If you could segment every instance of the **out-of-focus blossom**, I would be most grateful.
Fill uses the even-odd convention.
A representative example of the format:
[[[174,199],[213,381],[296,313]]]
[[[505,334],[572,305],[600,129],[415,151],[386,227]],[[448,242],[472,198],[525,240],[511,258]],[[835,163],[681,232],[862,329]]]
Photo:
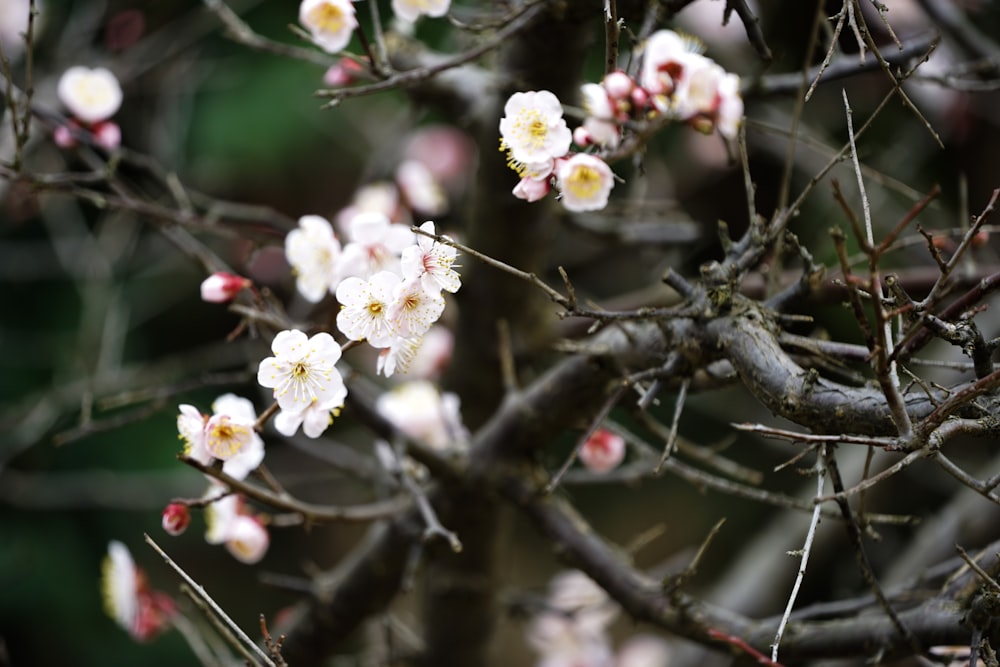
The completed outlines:
[[[423,163],[416,160],[405,160],[396,169],[396,181],[405,200],[411,209],[430,216],[442,215],[448,211],[448,201],[441,187],[430,170]]]
[[[57,92],[61,101],[73,116],[80,121],[87,124],[93,124],[106,120],[115,114],[121,106],[123,94],[117,78],[106,68],[89,68],[81,66],[75,66],[66,70],[59,80]]]
[[[349,224],[350,242],[345,245],[341,259],[341,275],[345,277],[352,276],[366,279],[381,271],[399,272],[399,259],[403,250],[414,242],[413,233],[406,226],[393,223],[384,215],[377,213],[359,213]]]
[[[549,90],[514,93],[507,101],[504,108],[505,115],[500,121],[500,130],[503,147],[508,150],[512,161],[524,164],[536,162],[543,162],[549,159],[562,157],[568,152],[572,138],[571,133],[565,122],[561,104],[556,96]]]
[[[476,150],[475,145],[466,133],[450,125],[429,125],[418,128],[409,139],[404,150],[404,158],[418,161],[427,167],[438,183],[448,189],[466,182],[472,169]]]
[[[617,614],[617,606],[608,598],[607,594],[588,577],[579,571],[568,571],[556,576],[551,583],[545,610],[535,616],[528,628],[528,641],[540,655],[540,665],[547,667],[614,667],[614,658],[607,629]]]
[[[404,21],[412,23],[416,21],[420,16],[425,15],[431,17],[439,17],[443,16],[448,12],[450,5],[450,0],[392,0],[392,8],[396,17]]]
[[[342,57],[337,63],[329,67],[324,74],[323,79],[324,84],[333,88],[348,86],[356,82],[360,73],[364,72],[364,66],[354,59],[347,57]]]
[[[670,656],[670,649],[668,643],[661,638],[650,635],[636,635],[625,641],[617,651],[615,667],[668,667]]]
[[[386,218],[391,222],[400,223],[409,221],[408,213],[401,201],[399,190],[395,183],[388,181],[378,181],[362,186],[356,190],[351,203],[336,214],[337,227],[347,239],[353,239],[352,228],[355,221],[365,219],[361,214],[376,214]]]
[[[298,330],[286,330],[278,333],[272,343],[271,348],[274,355],[261,361],[258,370],[258,381],[262,386],[273,389],[275,398],[281,409],[292,413],[304,411],[314,403],[323,404],[344,400],[347,392],[341,375],[335,366],[341,355],[341,348],[329,333],[322,332],[310,337]]]
[[[344,49],[350,41],[352,33],[358,25],[353,4],[348,0],[303,0],[299,9],[299,22],[307,29],[313,42],[322,49],[330,53],[336,53]]]
[[[454,335],[447,327],[440,325],[434,325],[423,337],[404,371],[414,379],[433,379],[439,376],[447,366],[451,359],[454,347]]]
[[[605,473],[617,467],[624,460],[625,450],[625,441],[623,437],[606,429],[597,428],[584,444],[579,453],[580,460],[591,471],[599,473]]]
[[[212,544],[223,544],[233,557],[246,564],[258,563],[263,557],[269,546],[269,535],[265,527],[258,518],[248,513],[241,495],[229,494],[207,505],[205,513],[207,526],[206,541]],[[212,485],[205,497],[214,497],[218,495],[219,487]]]
[[[167,627],[176,609],[173,600],[163,593],[151,589],[144,572],[136,566],[127,547],[119,541],[110,541],[108,552],[102,564],[101,587],[106,612],[137,641],[149,640]]]
[[[173,502],[167,505],[164,509],[161,516],[163,530],[174,537],[184,533],[191,521],[190,512],[188,506],[182,503]]]
[[[207,277],[201,284],[200,289],[201,299],[207,302],[222,303],[232,301],[240,291],[251,286],[252,282],[248,278],[225,272],[216,272]]]
[[[440,393],[432,383],[422,380],[403,383],[379,396],[376,402],[376,410],[403,433],[436,449],[444,450],[450,447],[465,447],[468,434],[461,420],[459,396],[449,392]]]
[[[305,215],[298,220],[298,228],[288,233],[285,240],[285,251],[286,257],[296,276],[296,285],[299,292],[304,298],[313,303],[319,302],[335,285],[338,278],[341,243],[337,240],[330,222],[318,215]]]
[[[16,60],[24,50],[25,46],[23,35],[27,32],[30,7],[30,0],[3,0],[0,4],[0,40],[5,56],[10,60]],[[36,16],[33,31],[37,37],[40,25],[39,16]],[[36,1],[36,10],[40,9],[42,3]]]
[[[557,186],[561,194],[561,200],[565,208],[572,211],[587,211],[603,209],[607,204],[610,193],[614,185],[614,176],[609,166],[602,160],[596,156],[580,153],[560,162],[556,169]]]
[[[517,198],[530,202],[538,201],[545,197],[551,190],[551,185],[548,177],[541,179],[532,178],[524,175],[511,192]]]
[[[457,249],[444,243],[438,243],[435,239],[422,235],[417,235],[416,243],[404,249],[401,255],[401,269],[403,277],[419,279],[427,291],[433,293],[443,290],[453,293],[458,291],[461,285],[460,275],[452,268],[457,257]],[[435,234],[435,225],[431,220],[420,225],[421,230],[429,234]]]
[[[672,95],[677,87],[692,56],[700,54],[701,46],[697,41],[669,30],[661,30],[652,34],[645,43],[641,70],[639,80],[640,84],[648,93],[661,100]],[[656,105],[662,111],[667,111],[670,106],[662,101]]]
[[[351,340],[365,340],[374,347],[380,348],[389,346],[397,334],[389,314],[395,288],[402,280],[400,276],[390,271],[382,271],[372,276],[369,280],[353,277],[345,278],[337,288],[336,296],[342,307],[336,318],[337,328]]]

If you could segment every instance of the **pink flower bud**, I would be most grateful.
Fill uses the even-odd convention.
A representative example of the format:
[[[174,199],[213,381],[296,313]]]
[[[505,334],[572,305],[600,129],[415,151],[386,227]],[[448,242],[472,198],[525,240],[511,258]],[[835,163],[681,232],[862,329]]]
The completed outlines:
[[[330,87],[342,87],[350,85],[357,81],[358,74],[364,71],[364,67],[352,58],[343,57],[334,65],[327,69],[323,76],[323,80],[326,85]]]
[[[624,72],[619,70],[610,73],[603,79],[603,85],[608,95],[614,100],[623,100],[628,99],[632,92],[635,85],[632,79]]]
[[[118,148],[121,143],[121,132],[120,128],[116,123],[108,121],[104,121],[95,124],[91,129],[96,143],[105,150],[112,151]]]
[[[252,283],[248,278],[224,272],[215,272],[202,282],[200,287],[201,297],[205,302],[222,303],[230,301],[243,289],[249,287]]]
[[[73,127],[61,125],[56,127],[53,133],[53,139],[56,145],[61,148],[66,149],[75,147],[77,143],[73,133]]]
[[[173,536],[177,536],[183,533],[190,523],[190,514],[189,509],[186,505],[179,503],[170,503],[164,509],[162,515],[162,525],[164,530],[169,534]]]
[[[551,188],[550,184],[548,179],[535,179],[528,177],[523,177],[512,191],[515,197],[530,202],[534,202],[543,198],[547,195]]]
[[[590,146],[593,142],[589,132],[581,125],[574,129],[573,134],[573,142],[582,148]]]
[[[603,428],[598,428],[581,448],[579,455],[581,462],[592,471],[598,473],[606,473],[619,465],[625,457],[625,442],[622,437]]]
[[[650,102],[650,97],[648,92],[644,89],[640,87],[635,87],[631,92],[631,99],[636,108],[642,109],[646,108]]]

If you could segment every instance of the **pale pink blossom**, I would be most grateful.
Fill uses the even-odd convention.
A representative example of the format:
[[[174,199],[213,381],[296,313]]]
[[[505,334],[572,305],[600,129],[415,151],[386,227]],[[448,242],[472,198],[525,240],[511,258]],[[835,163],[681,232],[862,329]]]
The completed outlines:
[[[336,53],[344,49],[350,41],[352,33],[358,25],[353,4],[348,0],[303,0],[300,5],[299,12],[299,22],[307,29],[313,42],[322,49],[330,53]]]
[[[507,101],[504,108],[505,115],[500,121],[500,130],[503,146],[509,151],[511,160],[524,164],[562,157],[568,152],[572,137],[564,119],[561,104],[556,96],[548,90],[514,93]]]
[[[439,17],[443,16],[448,12],[450,5],[450,0],[392,0],[392,8],[396,17],[404,21],[412,23],[416,21],[420,16],[425,15],[431,17]]]
[[[632,92],[635,86],[633,79],[626,73],[620,70],[616,70],[607,74],[603,80],[602,84],[608,96],[615,101],[629,100]]]
[[[556,169],[557,186],[560,192],[563,206],[570,211],[587,211],[603,209],[607,204],[610,192],[614,185],[614,176],[609,166],[601,159],[592,155],[579,153],[561,162]]]
[[[669,30],[661,30],[652,34],[645,43],[639,80],[641,86],[652,96],[671,96],[683,75],[689,56],[698,52],[699,46],[696,42]]]
[[[108,151],[113,151],[120,146],[122,137],[120,128],[116,123],[109,121],[103,121],[93,125],[91,128],[95,143],[102,148]]]
[[[313,303],[319,302],[329,291],[333,290],[338,279],[341,254],[341,245],[335,235],[331,224],[323,217],[316,215],[306,215],[299,219],[297,228],[289,232],[285,240],[285,255],[296,277],[296,286],[300,294],[307,300]]]
[[[207,302],[222,303],[232,301],[240,291],[251,286],[252,282],[248,278],[225,272],[216,272],[207,277],[201,284],[200,289],[201,299]]]
[[[616,655],[615,667],[668,667],[671,653],[668,642],[658,637],[650,635],[635,635],[624,642],[619,648]]]
[[[272,343],[271,348],[275,356],[266,358],[259,365],[257,379],[262,386],[273,389],[275,398],[281,409],[291,412],[302,412],[315,402],[321,404],[344,400],[347,391],[340,373],[335,365],[341,356],[341,348],[329,333],[322,332],[310,337],[298,330],[286,330],[278,333]]]
[[[459,185],[468,179],[475,157],[475,145],[466,133],[450,125],[425,125],[417,129],[408,140],[403,154],[405,159],[416,160],[425,165],[437,181],[447,188]]]
[[[262,559],[269,547],[269,534],[259,519],[248,512],[242,497],[235,494],[229,494],[217,499],[206,507],[205,516],[207,526],[206,541],[212,544],[223,544],[232,556],[241,562],[248,564],[257,563]],[[220,487],[213,485],[206,494],[206,498],[218,496]]]
[[[414,242],[414,235],[406,226],[393,223],[383,214],[362,212],[349,223],[350,242],[345,245],[341,259],[342,277],[353,276],[366,279],[381,271],[399,272],[399,259],[403,250]]]
[[[606,429],[598,428],[584,444],[579,453],[580,460],[590,470],[597,473],[605,473],[617,467],[624,459],[626,447],[624,438]]]
[[[401,256],[401,271],[405,279],[418,278],[426,291],[433,293],[443,290],[453,293],[458,291],[461,285],[460,275],[452,268],[457,256],[457,250],[451,246],[424,235],[417,235],[415,244],[403,249]],[[429,234],[435,234],[435,225],[431,220],[420,225],[421,230]]]
[[[364,213],[381,215],[392,222],[401,223],[409,221],[409,217],[406,207],[402,204],[398,188],[395,183],[387,181],[377,181],[360,187],[355,192],[351,203],[346,207],[337,213],[336,220],[337,225],[346,238],[353,239],[352,226],[355,220],[363,219],[360,214]]]
[[[89,68],[81,66],[75,66],[66,70],[60,78],[57,91],[60,100],[74,117],[84,123],[91,124],[106,120],[115,114],[120,107],[123,97],[120,85],[116,77],[106,68]]]
[[[381,271],[372,276],[369,280],[353,277],[345,278],[337,288],[336,296],[342,307],[336,318],[337,328],[351,340],[367,340],[372,347],[380,348],[389,346],[397,335],[390,314],[395,287],[403,280],[400,276],[389,271]]]
[[[540,179],[535,179],[525,175],[512,190],[513,195],[518,198],[530,202],[538,201],[545,197],[551,190],[551,185],[548,178]]]
[[[448,210],[448,201],[444,192],[432,173],[423,163],[415,160],[405,160],[396,168],[396,181],[403,196],[410,208],[426,215],[435,216],[445,214]]]
[[[435,325],[422,337],[419,345],[413,354],[407,366],[403,371],[410,377],[414,379],[432,379],[438,377],[447,366],[451,359],[454,347],[454,335],[447,327],[440,325]]]

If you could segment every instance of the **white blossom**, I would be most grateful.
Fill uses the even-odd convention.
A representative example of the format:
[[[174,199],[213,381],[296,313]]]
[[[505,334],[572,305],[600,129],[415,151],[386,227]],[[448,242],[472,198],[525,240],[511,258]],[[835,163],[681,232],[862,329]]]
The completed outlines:
[[[117,79],[107,68],[89,68],[81,66],[75,66],[66,70],[59,80],[57,92],[61,101],[75,118],[85,123],[91,124],[106,120],[116,113],[120,107],[124,95]]]
[[[337,288],[336,295],[342,307],[336,318],[337,328],[351,340],[366,340],[374,347],[380,348],[389,346],[397,335],[390,317],[390,309],[392,305],[394,290],[401,281],[401,277],[389,271],[382,271],[372,276],[369,280],[353,277],[345,278]]]
[[[336,53],[344,49],[350,41],[352,33],[358,25],[353,4],[348,0],[303,0],[299,9],[299,21],[307,30],[310,34],[312,41],[322,49],[330,53]]]
[[[330,334],[322,332],[310,337],[298,330],[286,330],[278,333],[272,343],[271,349],[274,355],[261,361],[258,370],[258,383],[274,390],[274,396],[282,410],[293,412],[302,412],[315,402],[323,404],[336,401],[343,402],[347,392],[341,375],[335,366],[341,355],[341,349]]]
[[[316,215],[305,215],[298,220],[298,228],[288,233],[285,240],[285,251],[286,257],[295,274],[297,289],[304,298],[313,303],[319,302],[328,292],[335,288],[338,277],[341,246],[334,233],[332,226],[326,219]]]
[[[563,117],[562,105],[552,92],[544,90],[514,93],[507,101],[504,108],[505,115],[500,121],[499,127],[503,145],[510,153],[510,157],[514,162],[524,164],[536,162],[543,162],[549,159],[562,157],[568,152],[572,138],[571,133]]]

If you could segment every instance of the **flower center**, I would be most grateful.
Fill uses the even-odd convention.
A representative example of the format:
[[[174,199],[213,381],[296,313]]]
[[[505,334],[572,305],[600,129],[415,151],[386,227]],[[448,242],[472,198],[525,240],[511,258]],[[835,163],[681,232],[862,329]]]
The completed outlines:
[[[337,32],[343,29],[345,22],[343,13],[338,7],[328,4],[323,4],[313,9],[309,14],[309,22],[320,30],[328,32]]]
[[[601,177],[597,170],[587,166],[578,166],[571,174],[566,183],[566,188],[576,196],[582,198],[588,198],[593,196],[598,192],[601,182]]]
[[[382,313],[383,309],[383,304],[380,302],[370,302],[367,307],[368,310],[371,315],[377,317]]]

